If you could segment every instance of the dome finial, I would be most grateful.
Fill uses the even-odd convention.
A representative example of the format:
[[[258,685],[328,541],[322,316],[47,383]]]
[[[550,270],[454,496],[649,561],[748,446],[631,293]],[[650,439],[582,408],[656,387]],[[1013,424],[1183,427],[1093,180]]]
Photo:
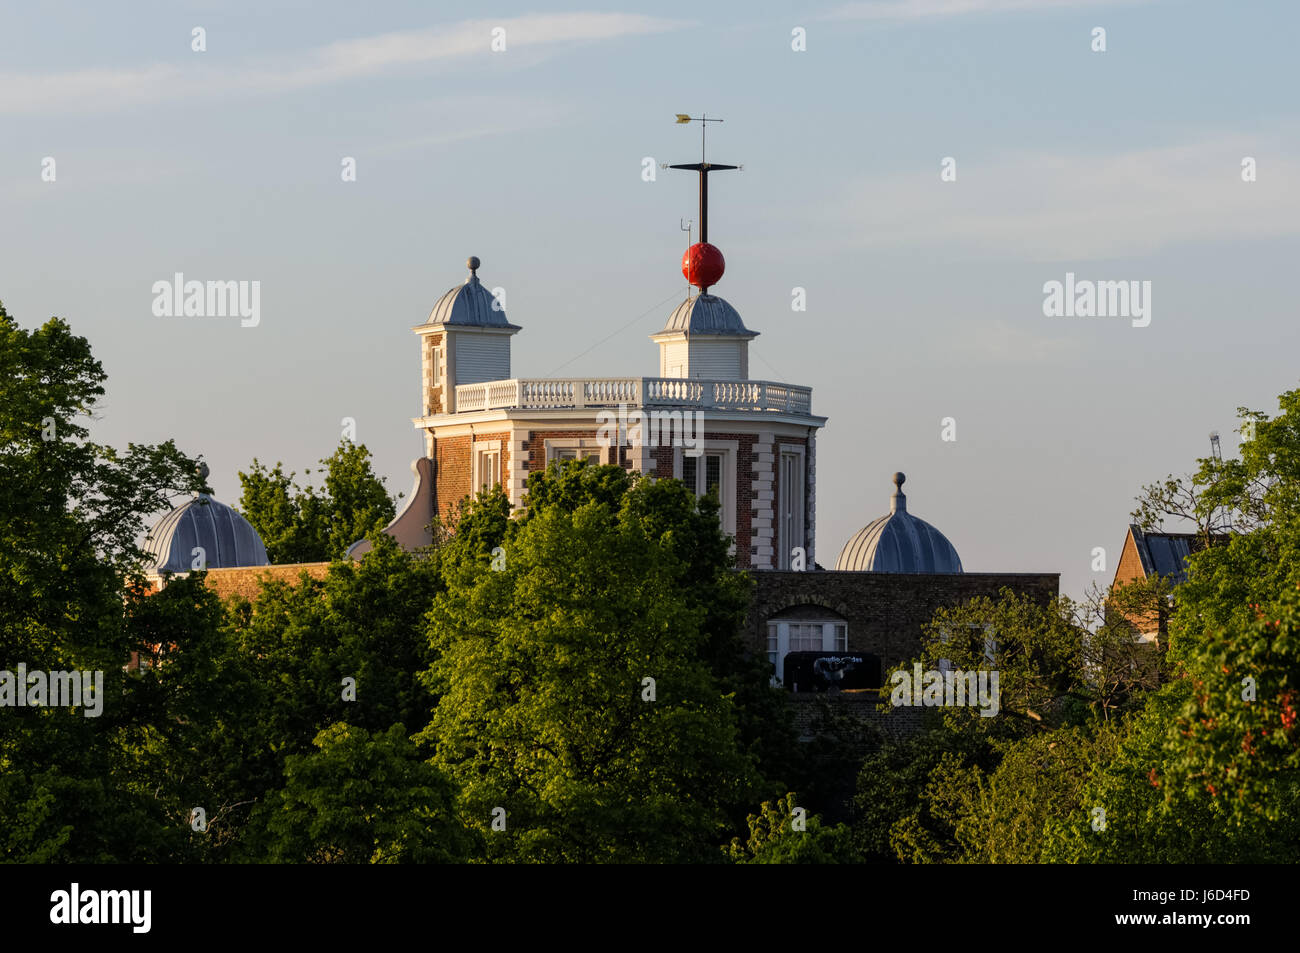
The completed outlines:
[[[476,279],[477,275],[476,274],[477,270],[480,266],[480,259],[476,256],[470,256],[467,260],[467,266],[470,271],[470,280]]]
[[[893,476],[893,482],[895,486],[895,491],[891,499],[891,513],[906,512],[906,497],[902,490],[902,486],[907,478],[903,472],[896,472]]]

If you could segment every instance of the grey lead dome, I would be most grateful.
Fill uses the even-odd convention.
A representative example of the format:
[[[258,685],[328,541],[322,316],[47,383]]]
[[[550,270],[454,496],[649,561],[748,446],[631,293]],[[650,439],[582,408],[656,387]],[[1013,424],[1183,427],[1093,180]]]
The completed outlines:
[[[935,527],[909,513],[906,506],[906,497],[901,488],[906,476],[900,472],[894,474],[895,491],[892,497],[890,513],[871,522],[846,543],[837,560],[835,569],[839,571],[863,571],[909,573],[963,573],[959,556],[949,540]]]
[[[746,328],[737,310],[725,300],[715,295],[704,294],[690,297],[672,312],[662,332],[684,331],[690,334],[721,334],[754,337],[758,334]]]
[[[450,289],[434,305],[426,324],[498,328],[519,330],[515,327],[508,322],[503,306],[494,307],[495,300],[491,291],[482,285],[476,273],[481,261],[475,256],[470,256],[467,262],[471,274],[465,282]]]
[[[203,494],[174,509],[160,519],[149,532],[144,548],[153,558],[155,565],[154,571],[189,572],[193,567],[195,557],[194,548],[202,547],[207,569],[259,566],[269,565],[264,544],[251,524],[234,509]]]

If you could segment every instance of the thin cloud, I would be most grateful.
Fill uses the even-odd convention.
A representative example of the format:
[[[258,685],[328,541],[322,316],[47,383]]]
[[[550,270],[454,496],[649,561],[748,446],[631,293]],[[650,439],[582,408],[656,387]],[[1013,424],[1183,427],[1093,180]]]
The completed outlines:
[[[142,67],[117,69],[99,68],[49,74],[0,72],[0,115],[90,112],[192,98],[289,91],[378,76],[402,70],[489,53],[494,28],[505,28],[506,52],[492,55],[509,56],[511,50],[528,50],[666,32],[680,28],[685,23],[646,15],[610,13],[561,13],[492,20],[472,20],[425,30],[403,31],[332,43],[306,51],[253,60],[232,68],[209,65],[204,54],[194,53],[191,65],[158,64]]]
[[[847,19],[893,21],[906,21],[936,19],[969,15],[1074,8],[1091,8],[1145,2],[1150,0],[865,0],[865,2],[849,3],[835,9],[829,15],[830,19]]]
[[[1183,145],[1109,155],[1015,154],[987,164],[959,163],[957,181],[941,183],[937,158],[932,169],[861,180],[850,186],[844,199],[821,209],[821,220],[846,232],[850,240],[869,247],[931,247],[980,257],[1005,256],[1041,261],[1088,260],[1147,254],[1183,242],[1269,238],[1300,234],[1300,167],[1293,135],[1285,139],[1232,136]],[[1258,182],[1243,182],[1241,162],[1247,155],[1258,160]]]

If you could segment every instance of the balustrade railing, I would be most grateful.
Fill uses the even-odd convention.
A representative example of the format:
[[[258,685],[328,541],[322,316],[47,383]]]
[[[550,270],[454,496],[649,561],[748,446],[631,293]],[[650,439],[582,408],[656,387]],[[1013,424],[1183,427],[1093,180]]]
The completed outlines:
[[[774,382],[655,377],[651,378],[589,378],[513,379],[456,386],[456,412],[466,412],[499,409],[570,409],[662,406],[811,415],[811,388]]]

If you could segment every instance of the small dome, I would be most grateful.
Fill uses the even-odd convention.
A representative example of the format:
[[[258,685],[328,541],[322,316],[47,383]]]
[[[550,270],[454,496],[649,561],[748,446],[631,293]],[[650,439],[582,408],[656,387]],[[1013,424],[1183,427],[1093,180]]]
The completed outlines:
[[[890,513],[871,522],[847,542],[838,557],[835,569],[842,571],[865,571],[907,573],[962,573],[963,569],[959,556],[949,540],[935,527],[907,512],[906,498],[901,489],[906,475],[896,472],[894,479],[896,490],[892,497]]]
[[[714,295],[703,294],[690,297],[673,311],[661,333],[683,331],[689,334],[716,334],[754,337],[758,334],[746,328],[738,312],[726,300]]]
[[[458,326],[518,329],[508,322],[504,309],[496,301],[492,293],[480,283],[476,273],[479,266],[479,258],[471,256],[467,263],[470,268],[470,275],[466,282],[447,291],[434,306],[426,323]]]
[[[164,515],[149,531],[144,548],[154,559],[154,571],[190,572],[193,567],[195,547],[202,547],[207,569],[269,565],[265,547],[257,532],[245,518],[232,508],[213,499],[204,493]]]

